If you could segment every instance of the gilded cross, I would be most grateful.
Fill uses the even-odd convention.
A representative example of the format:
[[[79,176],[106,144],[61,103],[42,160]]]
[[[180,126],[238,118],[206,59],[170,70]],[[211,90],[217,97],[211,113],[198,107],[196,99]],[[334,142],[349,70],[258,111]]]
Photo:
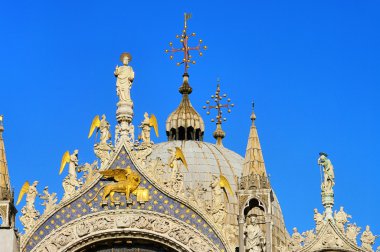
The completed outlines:
[[[174,57],[174,54],[178,52],[183,52],[183,59],[179,62],[177,63],[177,67],[184,63],[185,70],[184,68],[184,73],[187,73],[187,68],[188,70],[190,64],[196,64],[195,60],[192,60],[192,56],[189,51],[198,51],[200,56],[204,55],[203,54],[201,50],[203,49],[206,50],[207,46],[200,45],[204,42],[200,38],[198,45],[194,47],[190,47],[188,43],[189,41],[189,36],[187,33],[187,20],[191,18],[191,14],[185,12],[184,17],[184,28],[181,35],[176,35],[176,38],[179,39],[182,44],[182,48],[174,48],[172,42],[169,43],[170,49],[165,50],[166,53],[171,53],[170,57],[171,61]],[[194,37],[197,35],[196,34],[192,32],[190,36]]]

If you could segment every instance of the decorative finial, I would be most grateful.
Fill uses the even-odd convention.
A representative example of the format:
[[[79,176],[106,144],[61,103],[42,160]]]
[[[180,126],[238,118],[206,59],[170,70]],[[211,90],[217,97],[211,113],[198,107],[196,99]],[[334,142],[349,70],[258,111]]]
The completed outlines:
[[[254,110],[255,104],[253,100],[252,101],[252,113],[250,119],[251,119],[253,124],[254,124],[255,119],[256,121],[256,116],[254,112]]]
[[[165,50],[166,54],[167,53],[171,52],[170,59],[174,59],[174,53],[179,52],[183,52],[184,54],[183,59],[179,62],[177,62],[177,66],[184,64],[185,69],[184,70],[184,74],[187,74],[187,69],[190,67],[189,64],[194,64],[197,62],[194,60],[192,60],[192,55],[190,55],[190,51],[198,51],[200,56],[204,55],[203,54],[201,50],[206,50],[207,46],[200,45],[204,42],[200,38],[198,45],[194,47],[190,47],[188,44],[189,36],[187,33],[187,20],[191,18],[191,14],[189,13],[184,13],[184,28],[181,35],[176,35],[176,38],[179,39],[182,44],[182,48],[174,48],[172,42],[169,43],[170,49]],[[191,33],[190,36],[195,37],[196,35],[195,33]]]
[[[0,115],[0,132],[3,132],[4,131],[3,122],[3,115]]]
[[[208,99],[206,102],[207,106],[203,106],[203,109],[207,109],[207,115],[209,115],[212,109],[216,109],[217,111],[217,115],[215,118],[211,119],[211,122],[216,122],[217,128],[214,132],[213,135],[214,137],[217,141],[217,145],[222,145],[222,140],[225,136],[225,132],[222,130],[221,126],[222,122],[227,120],[227,118],[223,117],[222,118],[223,111],[221,109],[226,108],[228,113],[232,112],[231,111],[231,108],[234,107],[234,104],[230,104],[231,100],[229,97],[228,99],[226,94],[221,95],[220,90],[220,81],[221,80],[217,79],[217,88],[215,94],[211,96],[211,97],[215,103],[215,105],[210,105],[210,101]],[[227,102],[224,104],[222,104],[222,100],[224,99],[227,98]]]

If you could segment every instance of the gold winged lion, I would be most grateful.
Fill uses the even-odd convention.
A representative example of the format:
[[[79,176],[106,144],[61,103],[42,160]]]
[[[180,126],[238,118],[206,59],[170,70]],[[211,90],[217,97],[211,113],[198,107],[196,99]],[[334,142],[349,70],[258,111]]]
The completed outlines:
[[[121,193],[125,193],[127,202],[131,201],[130,200],[130,194],[134,192],[138,187],[141,181],[139,174],[134,171],[128,166],[126,169],[114,169],[103,171],[98,172],[103,175],[103,178],[108,179],[112,179],[117,183],[107,184],[100,188],[96,194],[88,203],[88,204],[94,200],[102,189],[105,188],[102,196],[102,202],[106,202],[109,195],[112,203],[116,202],[113,197],[116,192]]]

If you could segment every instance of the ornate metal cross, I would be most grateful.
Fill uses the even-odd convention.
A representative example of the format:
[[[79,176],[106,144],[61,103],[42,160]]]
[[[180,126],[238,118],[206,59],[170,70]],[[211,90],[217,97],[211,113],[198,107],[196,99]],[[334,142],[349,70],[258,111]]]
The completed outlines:
[[[195,64],[195,60],[191,60],[192,56],[191,54],[190,56],[190,51],[198,51],[200,56],[204,55],[203,54],[201,50],[203,49],[206,50],[207,46],[200,45],[204,42],[200,38],[198,45],[194,47],[190,47],[188,44],[189,36],[187,33],[187,20],[191,18],[191,14],[185,12],[184,17],[184,28],[181,35],[176,35],[177,40],[179,37],[181,44],[182,42],[182,47],[180,48],[174,48],[172,42],[169,43],[170,49],[165,50],[166,53],[171,53],[170,57],[171,61],[174,57],[174,53],[179,52],[183,52],[184,54],[182,61],[178,62],[176,66],[180,66],[182,63],[185,66],[184,73],[187,73],[187,69],[191,66],[189,66],[190,63]],[[192,32],[190,36],[194,37],[197,35],[196,34]]]
[[[215,103],[215,105],[210,105],[210,101],[208,99],[206,102],[207,106],[203,106],[203,109],[207,109],[207,115],[209,115],[212,109],[216,109],[217,111],[217,117],[210,120],[214,123],[216,118],[216,124],[220,124],[223,122],[221,121],[226,121],[227,119],[222,117],[222,108],[226,108],[228,113],[232,112],[231,111],[231,108],[234,107],[234,104],[230,104],[231,100],[229,97],[228,99],[226,94],[221,95],[220,90],[220,82],[218,78],[217,83],[217,88],[215,94],[211,96],[211,97]],[[222,105],[222,100],[227,97],[227,103],[223,104]]]

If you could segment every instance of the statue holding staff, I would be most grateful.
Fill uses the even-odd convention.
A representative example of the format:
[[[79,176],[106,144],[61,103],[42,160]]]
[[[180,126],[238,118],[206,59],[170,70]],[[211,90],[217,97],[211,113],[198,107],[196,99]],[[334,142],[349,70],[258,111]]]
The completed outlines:
[[[128,63],[132,60],[132,56],[128,53],[122,53],[120,57],[120,59],[123,64],[122,66],[116,66],[116,68],[114,72],[115,77],[117,77],[116,86],[117,94],[119,98],[119,100],[124,102],[131,101],[130,90],[132,86],[132,83],[134,79],[134,72],[131,66],[128,66]]]
[[[334,170],[333,166],[331,162],[327,157],[328,155],[325,153],[322,152],[318,154],[320,155],[320,156],[318,160],[318,165],[322,166],[323,168],[323,172],[324,176],[321,188],[323,192],[332,192],[333,190],[333,186],[335,185],[335,181]]]

